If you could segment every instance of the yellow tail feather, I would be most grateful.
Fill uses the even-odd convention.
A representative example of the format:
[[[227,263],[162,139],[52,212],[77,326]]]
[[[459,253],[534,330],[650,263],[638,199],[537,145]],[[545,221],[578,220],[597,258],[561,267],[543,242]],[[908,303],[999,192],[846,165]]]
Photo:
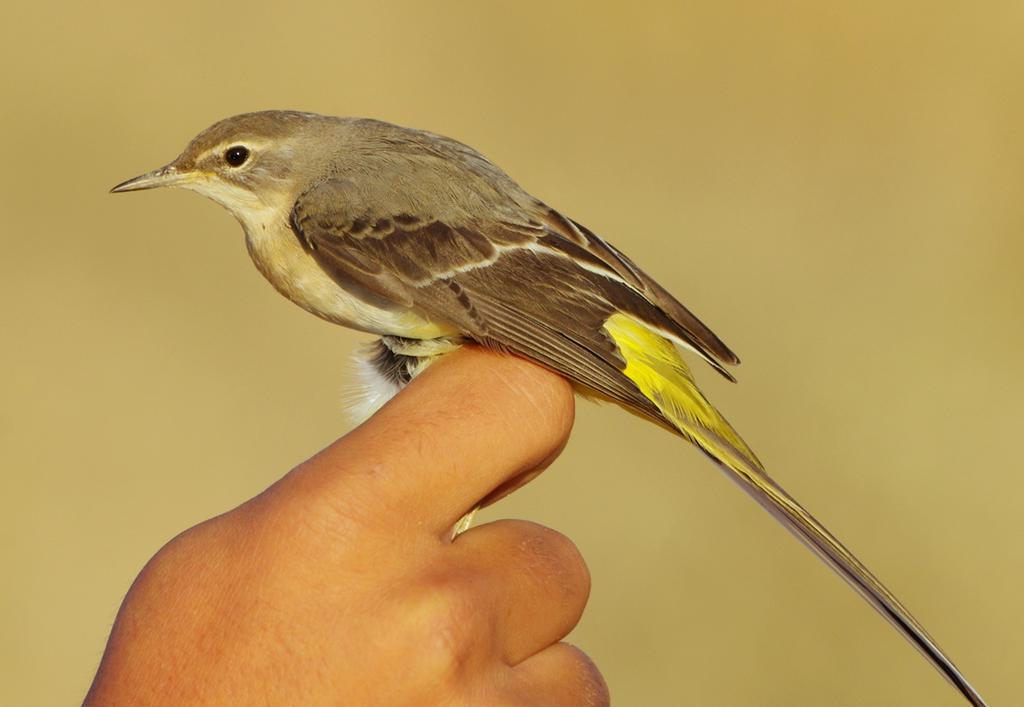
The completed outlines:
[[[714,460],[749,494],[841,576],[905,636],[973,705],[984,707],[984,701],[906,608],[823,526],[768,476],[755,454],[732,427],[699,390],[687,365],[671,342],[628,315],[616,313],[606,321],[604,328],[615,342],[626,364],[623,372],[660,411],[669,425],[695,444]]]
[[[624,373],[665,416],[677,430],[718,460],[736,459],[763,470],[761,463],[739,435],[697,388],[689,368],[671,341],[653,332],[643,324],[624,314],[613,314],[603,327],[611,335],[626,363]]]

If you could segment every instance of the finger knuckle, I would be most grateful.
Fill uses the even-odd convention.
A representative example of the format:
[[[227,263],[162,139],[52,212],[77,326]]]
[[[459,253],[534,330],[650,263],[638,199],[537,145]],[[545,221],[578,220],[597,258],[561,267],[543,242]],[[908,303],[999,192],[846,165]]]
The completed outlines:
[[[458,684],[473,660],[482,636],[483,627],[477,616],[466,582],[454,577],[433,578],[422,584],[408,614],[412,624],[410,629],[414,642],[419,646],[420,666],[433,676],[433,680],[448,684]]]
[[[567,650],[569,666],[580,686],[580,704],[590,707],[608,707],[610,703],[610,693],[606,682],[593,660],[583,651],[577,647],[570,644],[563,644]]]
[[[335,479],[330,485],[301,479],[304,466],[300,465],[290,476],[269,491],[245,504],[238,510],[247,513],[254,528],[289,552],[301,548],[311,557],[319,557],[326,553],[333,556],[352,551],[365,541],[367,534],[377,534],[385,514],[380,511],[380,506],[363,485]]]
[[[572,599],[585,601],[589,594],[591,583],[590,573],[582,554],[574,543],[566,536],[552,529],[532,523],[520,522],[524,524],[518,546],[525,568],[546,584],[554,587],[562,594]]]
[[[132,602],[146,604],[152,599],[160,602],[160,597],[175,596],[183,601],[189,597],[207,595],[214,592],[230,578],[237,575],[242,569],[231,551],[236,542],[231,527],[219,519],[212,519],[184,531],[164,545],[146,564],[133,585],[130,594]]]
[[[559,377],[552,376],[546,371],[536,371],[541,378],[531,382],[529,401],[530,405],[530,414],[517,418],[516,425],[531,425],[534,433],[546,448],[550,450],[549,454],[554,455],[563,447],[573,427],[575,416],[573,390],[566,380]]]

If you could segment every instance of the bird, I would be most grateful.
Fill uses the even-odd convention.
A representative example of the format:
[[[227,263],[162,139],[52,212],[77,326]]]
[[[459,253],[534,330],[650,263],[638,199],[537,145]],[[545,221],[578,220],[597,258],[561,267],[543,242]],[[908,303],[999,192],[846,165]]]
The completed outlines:
[[[241,224],[250,258],[274,288],[298,306],[327,321],[379,336],[361,358],[367,390],[362,413],[369,414],[434,361],[467,343],[524,357],[569,379],[581,395],[612,402],[690,441],[884,616],[974,706],[986,704],[980,695],[911,613],[836,537],[768,475],[761,461],[699,388],[682,352],[695,356],[730,381],[739,358],[710,328],[612,244],[532,195],[480,152],[452,138],[369,118],[335,117],[305,112],[276,110],[246,113],[223,119],[198,134],[174,161],[111,188],[116,193],[174,186],[194,191],[224,206]]]

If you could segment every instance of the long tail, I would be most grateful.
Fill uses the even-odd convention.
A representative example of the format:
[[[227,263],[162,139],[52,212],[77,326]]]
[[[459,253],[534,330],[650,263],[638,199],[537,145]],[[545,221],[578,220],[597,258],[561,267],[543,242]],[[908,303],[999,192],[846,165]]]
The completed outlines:
[[[687,366],[672,343],[627,315],[616,314],[608,319],[604,328],[616,343],[627,364],[624,373],[661,412],[673,428],[696,445],[725,470],[732,479],[841,576],[895,627],[975,706],[984,707],[983,699],[920,624],[884,585],[820,523],[768,476],[759,460],[731,426],[699,391]]]

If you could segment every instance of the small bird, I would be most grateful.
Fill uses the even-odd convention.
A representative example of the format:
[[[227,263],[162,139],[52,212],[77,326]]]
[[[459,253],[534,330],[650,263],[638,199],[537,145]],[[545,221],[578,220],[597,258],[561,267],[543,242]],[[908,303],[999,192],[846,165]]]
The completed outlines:
[[[370,119],[330,117],[296,111],[265,111],[229,117],[202,131],[172,163],[114,186],[113,193],[177,185],[198,192],[228,209],[243,226],[248,251],[258,269],[280,293],[304,309],[328,321],[380,336],[364,361],[370,389],[362,412],[369,414],[438,357],[468,342],[522,356],[570,379],[581,394],[613,402],[689,440],[843,578],[904,635],[974,706],[986,703],[912,615],[851,552],[771,478],[748,445],[700,391],[679,349],[694,354],[731,381],[727,368],[740,360],[707,326],[614,246],[533,196],[477,151],[451,138]]]

